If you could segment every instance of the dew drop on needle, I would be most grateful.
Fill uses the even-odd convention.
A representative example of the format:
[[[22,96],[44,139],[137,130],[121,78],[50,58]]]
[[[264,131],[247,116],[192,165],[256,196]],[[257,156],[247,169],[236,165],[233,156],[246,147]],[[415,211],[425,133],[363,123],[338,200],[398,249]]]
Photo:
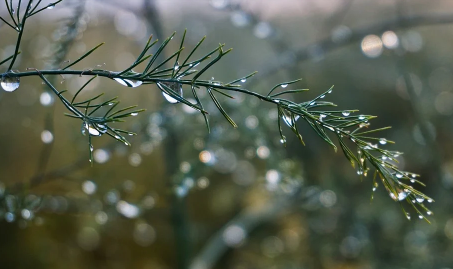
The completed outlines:
[[[18,77],[8,77],[8,75],[5,75],[1,80],[1,87],[7,92],[12,92],[19,88],[20,84],[20,78]]]

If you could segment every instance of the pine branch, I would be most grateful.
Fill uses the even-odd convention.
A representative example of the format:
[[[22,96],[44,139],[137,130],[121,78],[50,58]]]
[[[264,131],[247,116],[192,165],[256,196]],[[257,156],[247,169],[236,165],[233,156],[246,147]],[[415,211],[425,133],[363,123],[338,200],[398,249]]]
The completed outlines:
[[[127,117],[136,116],[144,109],[137,109],[133,106],[115,110],[120,101],[115,98],[104,101],[99,101],[103,94],[99,94],[87,99],[75,102],[81,91],[95,78],[110,78],[127,87],[139,87],[144,84],[156,84],[166,100],[172,103],[182,103],[200,111],[205,118],[206,125],[209,131],[209,123],[206,112],[196,93],[196,89],[205,89],[215,105],[225,118],[233,127],[237,126],[233,119],[224,109],[215,94],[219,93],[228,97],[233,97],[227,92],[240,92],[277,106],[279,118],[278,127],[282,142],[286,143],[280,120],[284,122],[303,144],[305,143],[299,130],[297,121],[301,119],[309,125],[315,133],[336,151],[338,144],[352,166],[356,167],[358,175],[366,177],[371,167],[375,170],[392,199],[399,202],[405,200],[416,210],[420,218],[426,218],[421,211],[425,211],[428,215],[433,214],[421,203],[425,200],[432,202],[431,198],[413,188],[410,184],[419,182],[416,174],[399,170],[395,164],[397,156],[402,153],[387,150],[380,147],[393,142],[383,138],[369,136],[384,128],[362,131],[370,126],[369,121],[376,116],[352,114],[357,110],[325,110],[324,107],[336,107],[336,104],[323,100],[334,90],[331,88],[310,101],[298,103],[285,99],[281,96],[288,94],[297,94],[305,91],[305,89],[285,89],[290,85],[297,83],[301,79],[280,83],[271,88],[267,96],[243,88],[238,82],[244,83],[256,73],[228,82],[201,79],[203,75],[207,72],[232,50],[224,50],[222,44],[198,59],[190,59],[203,41],[203,37],[180,66],[179,59],[184,48],[185,32],[177,50],[172,53],[160,63],[155,65],[157,59],[167,47],[174,37],[175,33],[165,40],[154,55],[144,56],[153,44],[151,37],[134,63],[124,70],[118,72],[103,69],[85,70],[73,70],[69,69],[100,47],[103,43],[90,50],[63,69],[45,70],[29,70],[25,72],[12,72],[11,68],[17,55],[24,28],[20,29],[15,51],[8,72],[1,74],[3,87],[12,92],[20,86],[20,77],[39,76],[70,113],[66,115],[81,121],[83,134],[88,135],[89,155],[90,163],[93,159],[92,137],[107,135],[129,146],[130,144],[122,134],[134,135],[134,133],[112,127],[111,124],[124,121]],[[75,93],[70,102],[45,76],[75,75],[92,77]],[[22,20],[22,27],[28,18],[42,10],[30,13],[30,1]],[[184,94],[184,90],[189,87],[197,103],[192,103]],[[142,73],[136,72],[132,69],[142,64],[146,66]],[[172,62],[171,68],[159,70],[164,64]],[[103,116],[93,116],[101,110],[107,111]],[[199,70],[193,69],[200,64],[205,64]]]

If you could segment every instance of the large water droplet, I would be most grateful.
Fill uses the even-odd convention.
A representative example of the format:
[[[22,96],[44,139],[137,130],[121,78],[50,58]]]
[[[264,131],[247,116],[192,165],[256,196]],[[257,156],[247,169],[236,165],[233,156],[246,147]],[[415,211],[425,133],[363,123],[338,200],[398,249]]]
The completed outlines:
[[[389,192],[390,197],[394,200],[397,201],[401,201],[405,199],[408,195],[408,192],[403,191],[399,191],[398,193],[398,197],[395,196],[393,192]]]
[[[246,82],[246,79],[241,79],[241,82],[244,83]]]
[[[388,141],[384,138],[380,138],[379,141],[380,144],[385,145],[387,142]]]
[[[282,118],[286,125],[288,125],[290,127],[294,126],[295,122],[299,119],[300,116],[299,115],[295,115],[294,118],[294,122],[291,116],[289,115],[284,115]]]
[[[48,92],[43,92],[40,96],[40,103],[44,106],[49,106],[53,104],[54,100],[53,96]]]
[[[397,173],[396,176],[398,178],[402,178],[404,176],[401,174]]]
[[[108,131],[106,126],[102,124],[98,124],[94,123],[95,124],[90,124],[86,122],[85,121],[82,125],[82,134],[85,135],[85,129],[88,130],[89,134],[92,136],[100,136]]]
[[[432,215],[432,212],[431,211],[427,211],[428,216],[429,215]]]
[[[287,84],[282,84],[281,87],[283,88],[285,88],[289,85]]]
[[[423,219],[423,216],[421,215],[417,216],[420,218],[418,219]]]
[[[129,115],[133,116],[137,116],[139,114],[136,112],[134,112]]]
[[[33,216],[32,212],[30,210],[26,209],[22,209],[21,212],[21,214],[22,218],[28,220],[32,218]]]
[[[179,101],[166,93],[165,93],[164,89],[162,85],[163,84],[172,90],[177,94],[182,97],[183,95],[183,91],[182,84],[177,82],[160,82],[156,84],[161,90],[163,95],[168,102],[171,103],[178,103]]]
[[[41,135],[41,139],[43,143],[48,144],[52,142],[54,138],[53,134],[51,134],[53,133],[47,130],[43,130],[45,131],[42,131]]]
[[[423,197],[419,196],[417,198],[416,196],[416,201],[419,203],[423,203],[423,202],[425,199]]]
[[[120,84],[127,87],[137,87],[141,85],[142,85],[143,82],[141,81],[125,79],[118,78],[114,78],[114,80],[118,82]]]
[[[135,218],[139,216],[140,212],[140,210],[136,205],[128,203],[128,202],[121,200],[116,204],[116,208],[119,213],[128,218]]]
[[[365,116],[363,115],[361,115],[357,118],[360,120],[364,120],[365,118]]]
[[[344,111],[343,110],[342,115],[346,117],[347,116],[349,116],[351,112],[349,111]]]
[[[432,199],[428,199],[427,201],[428,203],[432,203],[434,201]]]
[[[92,181],[88,180],[82,183],[82,188],[83,192],[87,194],[87,195],[91,195],[95,193],[97,189],[97,185]]]
[[[7,92],[12,92],[19,88],[20,84],[20,78],[18,77],[8,77],[8,75],[4,75],[1,80],[1,87]]]
[[[398,193],[398,200],[401,201],[405,199],[407,197],[408,193],[404,191],[402,191]]]

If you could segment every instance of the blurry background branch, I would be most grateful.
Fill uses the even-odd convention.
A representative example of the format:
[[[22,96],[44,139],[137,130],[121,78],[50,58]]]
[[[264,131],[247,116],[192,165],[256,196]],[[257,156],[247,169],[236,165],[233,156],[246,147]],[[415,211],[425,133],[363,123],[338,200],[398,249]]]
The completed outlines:
[[[306,61],[314,57],[313,52],[317,51],[325,54],[348,45],[355,44],[363,39],[367,35],[374,33],[381,33],[390,30],[396,30],[412,28],[424,26],[429,26],[447,24],[453,23],[453,14],[437,14],[435,15],[410,15],[400,16],[395,19],[386,21],[366,27],[345,32],[341,40],[335,40],[330,35],[324,39],[313,43],[311,45],[292,51],[295,56],[294,63],[283,62],[281,63],[277,62],[272,66],[261,71],[253,82],[247,84],[248,87],[254,87],[254,84],[262,81],[261,79],[268,78],[277,73],[291,69],[295,63]]]

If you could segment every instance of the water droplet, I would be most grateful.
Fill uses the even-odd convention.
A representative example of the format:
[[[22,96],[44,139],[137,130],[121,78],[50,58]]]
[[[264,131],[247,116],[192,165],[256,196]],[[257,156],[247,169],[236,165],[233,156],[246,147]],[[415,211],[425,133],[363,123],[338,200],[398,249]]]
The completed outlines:
[[[118,82],[120,84],[127,87],[135,87],[133,88],[140,86],[144,82],[140,81],[127,79],[115,78],[113,79]]]
[[[284,139],[280,139],[280,143],[284,144],[286,141]]]
[[[334,128],[330,126],[326,126],[326,128],[333,132],[335,132],[335,129]],[[338,133],[340,132],[338,131],[337,131]]]
[[[397,179],[398,178],[402,178],[403,176],[404,175],[397,173],[399,174],[396,174]]]
[[[408,193],[404,191],[402,191],[398,193],[398,200],[401,201],[405,199],[407,197]]]
[[[93,145],[88,146],[90,147],[90,151],[93,152],[94,150],[94,149]]]
[[[428,199],[427,201],[428,203],[432,203],[434,201],[432,199]]]
[[[244,79],[246,78],[240,80],[242,81],[240,82],[244,83],[248,80]]]
[[[310,105],[311,106],[315,105],[317,103],[315,102],[311,102]]]
[[[350,115],[350,111],[343,111],[342,113],[343,117],[344,115],[345,117]]]
[[[418,219],[423,219],[423,216],[421,215],[417,216],[420,218]]]
[[[32,218],[32,213],[31,211],[27,209],[23,209],[22,211],[21,209],[21,214],[22,218],[27,220]]]
[[[284,122],[285,122],[287,126],[292,127],[294,126],[296,120],[297,121],[299,119],[299,115],[295,115],[294,118],[294,123],[292,117],[288,115],[284,115],[282,118]]]
[[[415,180],[413,179],[410,180],[411,183],[415,183]]]
[[[5,214],[5,220],[8,222],[14,222],[15,218],[15,215],[13,213],[9,212]]]
[[[83,182],[82,187],[83,192],[89,195],[91,195],[95,193],[97,188],[96,184],[92,181],[91,181],[88,180]]]
[[[101,164],[107,162],[110,158],[110,154],[107,150],[103,149],[96,149],[93,154],[94,160],[95,161]]]
[[[388,157],[384,155],[380,158],[382,158],[382,160],[386,160]]]
[[[387,142],[388,141],[384,138],[380,138],[379,141],[380,144],[385,145]]]
[[[429,215],[432,215],[432,212],[431,211],[427,211],[428,216]]]
[[[411,217],[409,213],[406,213],[406,217],[409,221],[411,218]]]
[[[282,84],[281,87],[283,88],[285,88],[289,85],[287,84]]]
[[[325,98],[325,95],[321,95],[320,97],[321,99]]]
[[[98,224],[103,225],[108,222],[108,216],[104,211],[100,211],[95,214],[95,220]]]
[[[119,213],[128,218],[134,218],[138,217],[140,213],[140,209],[138,207],[123,200],[122,200],[117,203],[116,208]]]
[[[41,139],[43,143],[48,144],[52,142],[54,138],[53,134],[49,131],[47,130],[43,130],[45,131],[42,131],[41,135]]]
[[[100,136],[105,133],[107,132],[107,128],[105,125],[99,124],[90,124],[86,122],[84,122],[82,126],[82,134],[85,135],[85,129],[88,130],[89,134],[92,136]]]
[[[419,203],[423,203],[425,199],[423,197],[419,196],[417,198],[416,196],[416,201]]]
[[[414,178],[418,175],[415,174],[410,175],[413,177],[411,178]]]
[[[362,169],[359,169],[357,172],[358,175],[362,175],[363,173]]]
[[[162,84],[174,91],[177,94],[182,97],[183,95],[183,91],[182,84],[177,82],[159,82],[161,83],[157,83],[157,85],[160,89],[161,90],[163,95],[168,102],[171,103],[178,103],[179,101],[166,93]]]
[[[137,116],[138,114],[138,112],[134,112],[134,113],[129,114],[132,116]]]
[[[332,93],[333,89],[331,89],[327,91],[328,94]]]
[[[176,65],[174,68],[175,71],[179,69],[179,65]]]
[[[20,84],[20,78],[18,77],[8,77],[8,74],[7,74],[3,76],[1,80],[1,87],[7,92],[12,92],[19,88]]]
[[[327,115],[321,114],[319,116],[319,121],[320,121],[324,120],[322,119],[328,116]]]
[[[390,191],[389,194],[392,199],[396,201],[400,201],[404,200],[408,196],[408,192],[403,191],[399,191],[398,193],[398,197],[395,196],[393,192]]]
[[[365,116],[363,115],[361,115],[357,118],[360,120],[364,120],[365,118]]]
[[[41,105],[45,106],[49,106],[53,104],[54,100],[53,96],[48,92],[47,91],[42,93],[41,93],[40,97],[40,101]]]
[[[51,4],[53,5],[50,5],[46,8],[50,10],[55,8],[55,4]]]

